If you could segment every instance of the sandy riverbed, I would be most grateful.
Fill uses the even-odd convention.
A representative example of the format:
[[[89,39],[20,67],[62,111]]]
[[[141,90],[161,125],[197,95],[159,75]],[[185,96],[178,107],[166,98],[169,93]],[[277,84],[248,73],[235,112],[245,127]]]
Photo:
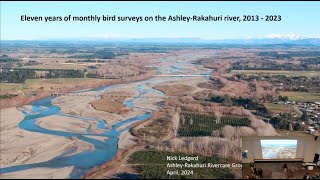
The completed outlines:
[[[77,118],[70,117],[57,115],[51,115],[53,116],[42,117],[44,118],[39,118],[36,123],[38,125],[41,127],[52,130],[55,130],[67,132],[72,132],[84,134],[89,130],[91,132],[100,134],[106,131],[101,129],[96,128],[99,122],[95,120],[80,120]]]
[[[145,110],[141,109],[134,108],[129,112],[125,114],[120,115],[94,109],[90,103],[101,98],[99,97],[91,97],[93,96],[84,97],[82,96],[81,98],[73,96],[65,96],[63,97],[58,97],[52,101],[53,104],[59,106],[62,112],[66,114],[74,115],[82,117],[92,118],[104,120],[107,124],[108,127],[110,127],[114,124],[122,120],[128,119],[139,115],[144,114]],[[124,89],[131,94],[138,95],[138,91],[136,90],[136,86],[142,83],[136,82],[138,83],[133,83],[121,85],[116,85],[108,90],[108,92],[117,91],[120,89]],[[95,92],[83,92],[80,94],[85,94],[92,95],[97,93]],[[133,103],[134,105],[139,101],[134,101]],[[100,92],[103,93],[105,92]],[[125,99],[128,100],[130,99]]]
[[[55,136],[26,131],[18,127],[19,122],[24,118],[23,114],[15,108],[9,108],[5,109],[1,109],[1,126],[0,141],[1,139],[0,152],[0,162],[1,168],[3,168],[17,165],[34,163],[47,161],[55,157],[64,153],[68,149],[76,147],[77,149],[75,153],[78,153],[83,151],[92,149],[92,145],[77,139],[68,139],[64,137]],[[68,177],[71,171],[70,168],[67,168],[58,173],[53,172],[57,169],[51,168],[42,168],[41,177],[46,178],[50,178],[54,174],[58,175],[59,177],[64,178]],[[40,170],[38,168],[28,170],[0,175],[1,178],[10,178],[27,177],[28,175],[35,174]],[[40,178],[40,173],[39,176],[35,176]]]
[[[68,178],[73,169],[73,167],[65,167],[63,168],[58,168],[54,169],[50,168],[35,168],[27,170],[20,171],[11,173],[8,173],[0,175],[0,179],[64,179]]]
[[[77,116],[90,118],[101,119],[106,121],[108,125],[114,124],[115,123],[122,119],[123,117],[118,115],[102,111],[95,110],[90,103],[94,101],[99,99],[99,97],[80,97],[82,98],[71,96],[65,96],[63,97],[59,97],[53,100],[52,104],[59,106],[61,108],[61,112],[68,114]],[[92,94],[92,91],[91,93],[85,92],[87,94]]]
[[[38,133],[30,132],[19,129],[18,124],[24,117],[22,113],[15,108],[9,108],[7,109],[1,109],[1,162],[1,168],[17,165],[31,163],[42,162],[47,161],[57,156],[62,154],[68,149],[76,147],[76,153],[91,149],[93,148],[91,144],[75,139],[68,139],[63,137],[47,135]],[[144,114],[148,110],[155,110],[159,109],[158,103],[163,100],[159,99],[138,99],[133,102],[133,106],[138,107],[131,110],[131,111],[123,115],[114,114],[94,109],[90,103],[101,98],[90,96],[86,97],[66,96],[64,97],[58,97],[53,100],[52,104],[59,106],[62,113],[89,118],[104,120],[109,128],[118,121]],[[96,128],[98,120],[89,120],[82,121],[72,117],[54,115],[38,119],[37,125],[49,129],[81,133],[85,133],[88,129],[93,133],[101,133],[103,130]],[[55,168],[37,168],[11,173],[1,174],[0,178],[17,178],[21,177],[53,178],[67,178],[72,171],[72,167],[66,167],[61,169]],[[145,90],[152,89],[153,84],[147,85],[141,82],[134,83],[114,85],[107,91],[115,91],[124,90],[131,94],[138,95],[137,85],[143,85]],[[128,131],[124,131],[119,138],[119,148],[123,149],[127,148],[136,143],[136,137],[132,136]],[[205,81],[203,77],[194,78],[172,79],[172,84],[176,83],[189,85],[195,87],[201,81]],[[199,74],[203,69],[191,68],[186,67],[190,73]],[[160,63],[166,71],[171,62],[170,58],[168,61]],[[149,82],[167,79],[166,77],[159,77],[146,80]],[[156,96],[160,94],[159,92],[152,92],[145,95]],[[90,136],[103,142],[106,139],[96,136]],[[97,92],[80,92],[78,93],[94,95]],[[31,111],[31,106],[24,106],[24,110]],[[132,124],[128,124],[118,129],[124,128]],[[169,81],[163,84],[171,84]],[[195,92],[200,90],[196,87]]]
[[[136,142],[136,141],[138,138],[134,136],[128,131],[128,130],[124,132],[120,135],[118,145],[119,148],[124,149],[129,147],[137,143]]]

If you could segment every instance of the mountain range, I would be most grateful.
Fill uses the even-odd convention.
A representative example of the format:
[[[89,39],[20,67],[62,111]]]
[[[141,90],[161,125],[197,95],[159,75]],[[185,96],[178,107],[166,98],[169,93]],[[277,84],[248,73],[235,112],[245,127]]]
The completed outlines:
[[[62,42],[79,42],[83,41],[92,42],[101,42],[99,43],[107,42],[111,43],[115,42],[134,43],[150,43],[171,44],[225,44],[248,45],[252,45],[285,44],[308,45],[320,46],[320,38],[302,38],[298,39],[280,38],[274,38],[238,39],[227,39],[219,40],[195,38],[125,38],[127,39],[121,38],[83,38],[71,38],[69,39],[59,39],[37,40],[1,40],[2,44],[4,42],[27,42],[34,41],[39,42],[43,41]]]

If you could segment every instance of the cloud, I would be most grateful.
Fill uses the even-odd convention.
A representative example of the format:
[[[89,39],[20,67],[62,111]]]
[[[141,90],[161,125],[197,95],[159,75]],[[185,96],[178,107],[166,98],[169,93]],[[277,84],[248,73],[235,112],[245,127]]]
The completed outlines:
[[[278,39],[290,39],[292,40],[303,39],[304,37],[300,35],[292,33],[287,33],[289,34],[270,34],[265,36],[265,38]]]

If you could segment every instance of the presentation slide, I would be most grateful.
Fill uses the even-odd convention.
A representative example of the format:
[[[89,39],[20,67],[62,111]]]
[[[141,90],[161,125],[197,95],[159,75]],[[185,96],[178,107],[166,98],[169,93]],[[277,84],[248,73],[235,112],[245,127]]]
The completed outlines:
[[[261,144],[262,150],[263,159],[281,159],[296,158],[297,140],[261,140]]]
[[[194,1],[12,1],[0,0],[0,179],[176,179],[300,179],[310,170],[301,168],[302,162],[312,162],[316,153],[320,153],[314,137],[320,134],[320,1]],[[288,161],[288,172],[281,168]],[[320,171],[317,166],[309,177]],[[292,173],[291,169],[299,169],[299,173]]]

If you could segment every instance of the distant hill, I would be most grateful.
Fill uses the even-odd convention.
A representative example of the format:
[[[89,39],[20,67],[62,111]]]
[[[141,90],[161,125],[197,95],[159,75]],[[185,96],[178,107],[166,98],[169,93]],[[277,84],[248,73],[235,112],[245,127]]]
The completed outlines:
[[[42,42],[59,43],[57,44],[64,43],[75,43],[79,42],[100,43],[148,43],[171,44],[219,44],[224,45],[222,44],[235,45],[274,45],[278,44],[299,45],[309,45],[320,46],[320,38],[312,38],[296,39],[274,38],[249,39],[234,39],[214,40],[210,40],[198,38],[145,38],[119,39],[113,38],[115,39],[97,38],[80,38],[78,39],[72,38],[68,39],[61,39],[39,40],[34,41],[22,40],[1,40],[1,44],[12,43],[19,43],[17,44],[32,42]]]
[[[272,38],[252,39],[235,39],[215,40],[207,40],[199,38],[147,38],[143,39],[132,39],[122,40],[120,41],[135,42],[145,42],[152,43],[150,42],[157,43],[192,43],[203,44],[201,43],[208,44],[237,44],[242,45],[240,44],[246,45],[250,45],[257,44],[261,45],[268,44],[291,44],[312,45],[320,45],[320,38],[316,38],[296,39],[288,39]]]

